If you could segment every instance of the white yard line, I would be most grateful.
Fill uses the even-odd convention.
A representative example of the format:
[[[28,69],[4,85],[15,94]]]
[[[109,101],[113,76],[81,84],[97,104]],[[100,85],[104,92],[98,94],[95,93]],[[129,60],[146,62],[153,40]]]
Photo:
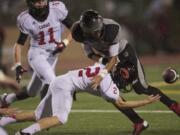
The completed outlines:
[[[91,110],[93,109],[85,110],[75,109],[70,111],[73,113],[119,113],[119,111],[115,110]],[[168,113],[174,113],[172,111],[168,110],[136,110],[136,112],[141,113],[154,113],[152,114],[157,113],[161,113],[162,114],[163,113],[168,114],[166,113],[170,114]]]

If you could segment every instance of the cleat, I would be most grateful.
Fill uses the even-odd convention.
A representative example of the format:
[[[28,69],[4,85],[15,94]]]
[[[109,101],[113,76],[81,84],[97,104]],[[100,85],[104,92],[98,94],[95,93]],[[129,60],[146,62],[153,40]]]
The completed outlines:
[[[15,135],[32,135],[29,133],[23,133],[22,131],[18,131]]]
[[[143,121],[142,123],[138,123],[134,124],[134,129],[132,135],[140,135],[142,131],[143,131],[149,127],[149,125],[147,121]]]
[[[7,93],[2,94],[4,95],[0,95],[0,108],[8,108],[10,106],[6,101]]]
[[[179,116],[180,116],[180,104],[178,103],[173,103],[169,108]]]

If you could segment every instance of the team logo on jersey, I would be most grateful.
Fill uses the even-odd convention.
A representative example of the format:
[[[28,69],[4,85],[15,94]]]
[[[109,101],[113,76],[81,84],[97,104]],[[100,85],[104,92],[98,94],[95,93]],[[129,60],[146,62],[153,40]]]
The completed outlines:
[[[44,24],[40,26],[39,25],[39,29],[43,29],[50,26],[50,23],[45,23],[47,24]]]

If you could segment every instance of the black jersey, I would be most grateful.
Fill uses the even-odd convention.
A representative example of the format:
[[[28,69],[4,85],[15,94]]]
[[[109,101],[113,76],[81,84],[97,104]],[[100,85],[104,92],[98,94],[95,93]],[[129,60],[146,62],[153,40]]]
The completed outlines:
[[[72,35],[74,39],[75,40],[84,44],[84,49],[87,55],[88,55],[91,53],[99,54],[100,55],[106,57],[110,57],[118,55],[125,47],[127,43],[127,40],[122,38],[121,33],[121,26],[116,22],[110,19],[103,19],[103,25],[104,23],[102,35],[100,39],[96,39],[86,36],[81,29],[79,22],[79,21],[75,23],[74,24],[72,28]]]

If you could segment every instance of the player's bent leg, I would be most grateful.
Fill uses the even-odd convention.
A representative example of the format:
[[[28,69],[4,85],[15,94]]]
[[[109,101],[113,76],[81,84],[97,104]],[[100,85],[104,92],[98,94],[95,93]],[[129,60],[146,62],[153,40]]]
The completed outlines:
[[[50,117],[44,118],[38,121],[38,122],[42,131],[43,130],[56,126],[64,124],[60,121],[59,122],[59,118],[57,116],[54,116]]]
[[[20,112],[18,113],[13,116],[12,117],[16,119],[18,122],[29,121],[36,121],[35,112],[33,111],[22,111],[24,112]]]
[[[53,116],[57,116],[59,120],[62,124],[65,124],[67,122],[69,113],[70,113],[72,105],[73,99],[74,88],[70,79],[66,79],[69,78],[68,74],[54,80],[51,84],[49,88],[49,89],[52,93],[52,108]]]
[[[63,124],[59,121],[58,117],[54,116],[50,117],[49,117],[41,119],[36,123],[33,124],[26,128],[22,130],[17,132],[16,135],[32,135],[43,130],[48,129],[55,126],[61,125]]]
[[[52,116],[52,95],[50,90],[48,90],[48,93],[46,95],[41,101],[38,105],[35,111],[35,113],[36,121],[37,121],[45,117],[49,117]]]
[[[133,87],[136,92],[136,93],[140,94],[153,95],[157,95],[157,94],[161,96],[160,101],[174,112],[179,116],[180,116],[180,104],[178,103],[174,100],[173,100],[166,95],[161,91],[159,89],[152,86],[148,86],[148,88],[144,88],[140,83],[136,83]]]
[[[160,101],[169,108],[173,111],[179,116],[180,116],[180,104],[179,104],[175,101],[171,99],[157,88],[151,86],[146,83],[148,82],[146,82],[143,68],[139,60],[138,59],[135,65],[137,69],[138,73],[138,79],[136,83],[132,85],[134,86],[133,87],[136,93],[140,94],[153,95],[157,95],[157,94],[161,96]]]

